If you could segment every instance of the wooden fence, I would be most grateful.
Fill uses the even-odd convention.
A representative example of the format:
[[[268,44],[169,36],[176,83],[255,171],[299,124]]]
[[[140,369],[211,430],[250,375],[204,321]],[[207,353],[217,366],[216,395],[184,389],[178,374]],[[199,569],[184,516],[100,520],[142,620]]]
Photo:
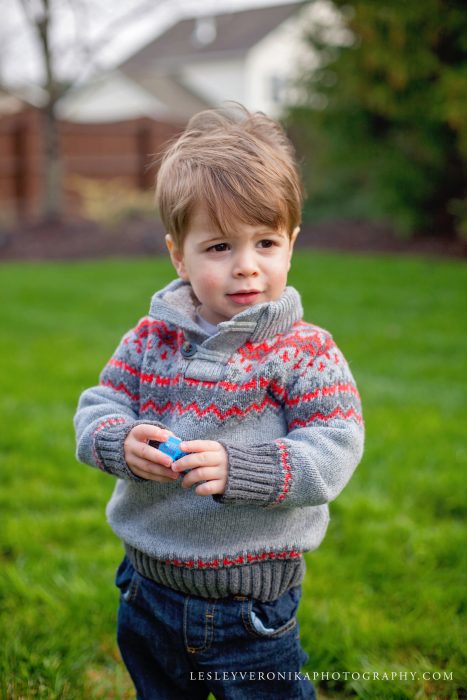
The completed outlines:
[[[121,178],[131,187],[140,190],[149,190],[154,184],[154,170],[148,170],[148,164],[163,147],[164,143],[182,129],[184,125],[155,121],[147,117],[114,123],[93,124],[61,122],[59,134],[62,163],[65,214],[71,214],[76,208],[76,200],[67,195],[67,183],[73,175],[102,180]],[[37,220],[40,216],[44,177],[43,143],[41,136],[41,113],[37,110],[29,108],[14,114],[0,115],[0,224],[15,221],[29,222]]]

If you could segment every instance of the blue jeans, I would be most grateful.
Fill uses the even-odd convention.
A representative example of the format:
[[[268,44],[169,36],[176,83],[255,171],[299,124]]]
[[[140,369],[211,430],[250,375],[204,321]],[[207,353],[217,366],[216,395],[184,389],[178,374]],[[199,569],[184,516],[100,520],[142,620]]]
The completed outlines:
[[[217,700],[288,699],[315,700],[314,686],[298,672],[308,656],[301,649],[297,622],[295,616],[301,593],[300,586],[289,589],[275,602],[263,603],[245,596],[234,596],[220,599],[206,598],[183,594],[150,580],[137,573],[126,556],[117,571],[116,584],[121,591],[118,619],[118,642],[121,653],[136,688],[138,700],[206,700],[211,691]]]

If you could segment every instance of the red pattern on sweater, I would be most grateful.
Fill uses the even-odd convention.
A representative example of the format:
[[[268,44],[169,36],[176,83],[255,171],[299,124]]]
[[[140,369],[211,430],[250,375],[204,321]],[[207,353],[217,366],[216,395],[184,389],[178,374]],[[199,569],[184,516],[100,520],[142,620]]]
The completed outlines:
[[[293,550],[287,550],[282,552],[265,552],[257,555],[249,554],[245,556],[240,555],[234,559],[226,557],[219,558],[209,561],[201,560],[203,559],[191,560],[166,559],[164,563],[178,567],[195,568],[201,569],[227,567],[260,561],[279,559],[293,559],[300,558],[303,553]]]
[[[101,380],[100,385],[110,388],[118,392],[122,392],[126,394],[132,401],[137,402],[139,401],[140,397],[139,393],[134,394],[130,392],[130,391],[122,381],[118,386],[109,380]]]
[[[250,391],[258,388],[263,389],[269,387],[283,401],[286,406],[294,406],[300,403],[310,401],[321,396],[327,396],[339,393],[351,393],[360,399],[358,391],[353,384],[335,384],[323,387],[312,392],[291,398],[286,389],[275,380],[271,381],[263,377],[255,377],[243,383],[237,383],[225,381],[217,381],[200,380],[185,377],[179,373],[171,377],[166,377],[152,373],[142,373],[136,368],[121,360],[112,357],[107,364],[108,367],[114,367],[138,378],[142,384],[155,384],[159,386],[176,386],[180,383],[207,388],[212,388],[216,386],[229,392]],[[122,390],[130,396],[129,390],[121,383],[118,390]],[[109,380],[105,380],[100,384],[115,387]]]
[[[316,389],[315,391],[304,394],[301,394],[291,398],[285,388],[280,385],[274,380],[271,384],[271,390],[275,392],[282,400],[287,407],[294,406],[304,402],[311,401],[321,396],[335,395],[341,393],[350,393],[359,398],[359,394],[358,391],[354,385],[349,383],[344,384],[338,383],[320,388]]]
[[[336,417],[339,417],[345,420],[349,420],[353,418],[362,425],[363,421],[361,414],[357,413],[353,407],[344,413],[340,407],[336,407],[330,414],[326,415],[320,412],[314,413],[305,420],[295,419],[288,426],[288,430],[291,430],[296,427],[305,427],[311,423],[318,420],[326,422]]]
[[[166,412],[182,414],[191,410],[195,412],[198,417],[213,413],[222,421],[232,416],[244,416],[253,411],[260,413],[268,407],[278,408],[283,404],[288,407],[296,406],[323,396],[334,395],[340,393],[351,393],[358,397],[358,392],[352,384],[337,384],[321,388],[309,393],[290,398],[284,388],[274,381],[270,383],[270,387],[281,400],[276,400],[267,394],[261,403],[253,402],[244,408],[234,405],[224,412],[220,411],[214,403],[202,409],[195,401],[184,407],[179,401],[175,405],[170,401],[158,406],[151,398],[141,406],[141,412],[153,410],[159,415]],[[363,419],[352,409],[344,413],[340,408],[336,408],[332,413],[326,416],[320,412],[316,412],[304,420],[296,419],[289,424],[289,429],[299,426],[303,427],[315,420],[329,420],[337,415],[346,420],[354,418],[360,423]],[[201,384],[209,388],[217,383],[185,378],[178,375],[172,378],[163,378],[152,375],[141,375],[148,382],[155,382],[161,385],[175,385],[181,380],[194,385]],[[100,384],[116,391],[125,393],[133,402],[139,402],[140,394],[131,392],[122,381],[117,385],[110,380],[102,379]],[[256,389],[258,382],[255,378],[243,384],[235,384],[227,382],[219,382],[220,386],[228,391],[236,392],[240,389],[247,391]],[[269,382],[261,377],[259,383],[261,388],[269,387]]]
[[[141,354],[145,348],[143,341],[151,335],[156,335],[158,339],[157,347],[168,346],[174,355],[182,343],[184,339],[183,333],[177,329],[171,330],[167,324],[160,320],[151,319],[146,317],[140,321],[136,327],[128,335],[123,342],[127,344],[132,341],[138,354]]]
[[[281,462],[284,472],[284,478],[280,494],[278,496],[272,504],[273,505],[277,504],[285,499],[290,487],[290,482],[292,478],[292,469],[290,464],[288,460],[288,452],[287,448],[285,444],[282,440],[276,440],[276,443],[279,447],[281,454]]]
[[[265,378],[261,377],[257,378],[255,377],[243,383],[236,383],[225,381],[219,381],[199,380],[192,378],[187,378],[181,374],[177,374],[172,377],[166,377],[152,373],[142,373],[136,368],[121,360],[112,357],[107,363],[107,367],[114,367],[138,378],[141,383],[157,384],[159,386],[175,386],[182,382],[194,386],[201,386],[207,388],[212,388],[216,386],[230,392],[243,391],[249,391],[258,388],[266,388],[270,382]]]
[[[279,355],[283,350],[288,362],[289,359],[288,351],[293,353],[294,360],[303,352],[309,352],[314,358],[319,352],[326,353],[336,345],[331,336],[323,330],[305,322],[297,322],[292,327],[292,332],[285,334],[279,334],[270,342],[264,341],[257,343],[249,341],[239,348],[237,352],[242,356],[243,360],[260,360],[265,356],[272,354]]]
[[[171,413],[177,413],[180,415],[192,411],[199,417],[212,413],[220,420],[225,420],[232,416],[244,416],[253,411],[261,412],[268,406],[275,408],[280,408],[280,403],[274,400],[267,395],[259,405],[255,401],[244,409],[240,408],[236,405],[232,406],[227,410],[223,412],[213,403],[203,409],[194,401],[185,406],[181,402],[173,403],[169,401],[162,405],[157,405],[151,398],[139,408],[141,413],[151,410],[160,415],[168,411]]]

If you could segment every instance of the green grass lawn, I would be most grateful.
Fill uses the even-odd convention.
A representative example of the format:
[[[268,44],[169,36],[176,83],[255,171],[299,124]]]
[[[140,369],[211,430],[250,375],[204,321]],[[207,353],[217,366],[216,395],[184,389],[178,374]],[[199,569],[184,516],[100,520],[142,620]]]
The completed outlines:
[[[299,618],[303,643],[311,659],[304,670],[330,678],[318,683],[320,698],[465,698],[465,667],[462,656],[465,555],[462,496],[467,458],[465,441],[467,365],[465,349],[467,274],[462,262],[410,258],[298,252],[289,281],[302,291],[306,319],[330,329],[349,361],[363,398],[367,434],[365,457],[348,487],[331,507],[331,522],[326,540],[317,552],[307,555],[308,570]],[[123,549],[105,523],[104,508],[113,487],[113,478],[75,462],[72,418],[80,391],[93,383],[124,332],[146,313],[151,294],[174,277],[167,259],[49,264],[0,265],[0,407],[0,690],[3,698],[59,698],[85,700],[133,697],[131,685],[119,658],[114,638],[117,596],[112,580]],[[407,673],[407,680],[385,680],[393,673]]]

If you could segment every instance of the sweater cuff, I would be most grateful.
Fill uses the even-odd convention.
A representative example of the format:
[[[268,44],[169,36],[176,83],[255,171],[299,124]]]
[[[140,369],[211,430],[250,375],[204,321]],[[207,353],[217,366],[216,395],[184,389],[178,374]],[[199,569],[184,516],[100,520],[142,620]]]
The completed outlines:
[[[275,500],[280,480],[280,463],[277,446],[273,444],[255,445],[253,449],[242,448],[220,442],[228,453],[228,478],[225,493],[213,496],[214,500],[220,503],[231,504],[248,504],[262,506],[267,506]]]
[[[162,423],[156,421],[144,420],[129,422],[125,419],[114,418],[116,419],[110,419],[99,425],[94,434],[94,448],[97,465],[104,471],[122,479],[140,482],[147,481],[133,473],[126,462],[124,455],[124,443],[128,434],[136,425],[143,424],[148,424],[167,429]]]

